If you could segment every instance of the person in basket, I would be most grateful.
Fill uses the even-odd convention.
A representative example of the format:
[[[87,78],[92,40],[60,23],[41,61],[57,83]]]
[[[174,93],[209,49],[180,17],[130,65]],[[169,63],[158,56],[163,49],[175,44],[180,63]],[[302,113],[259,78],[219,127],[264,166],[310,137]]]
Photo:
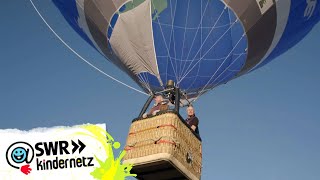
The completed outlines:
[[[148,113],[144,113],[143,116],[143,118],[145,118],[149,115],[156,115],[156,113],[159,113],[157,112],[168,110],[168,106],[167,102],[164,101],[162,95],[156,95],[154,98],[155,103],[153,107],[152,107]]]
[[[195,133],[199,135],[199,129],[198,127],[199,123],[199,119],[196,117],[194,107],[190,105],[186,110],[187,112],[187,117],[185,121],[186,121],[186,122],[191,128]]]

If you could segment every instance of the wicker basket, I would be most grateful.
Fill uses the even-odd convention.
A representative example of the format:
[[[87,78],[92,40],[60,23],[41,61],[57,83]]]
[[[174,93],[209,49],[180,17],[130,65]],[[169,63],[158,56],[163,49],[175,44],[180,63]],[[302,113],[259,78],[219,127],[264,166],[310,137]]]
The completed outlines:
[[[183,121],[180,116],[173,112],[166,112],[166,113],[145,119],[134,121],[130,128],[125,150],[127,151],[125,158],[124,156],[125,163],[130,163],[134,164],[132,172],[137,174],[139,179],[174,179],[200,179],[201,173],[202,154],[201,153],[201,141]]]

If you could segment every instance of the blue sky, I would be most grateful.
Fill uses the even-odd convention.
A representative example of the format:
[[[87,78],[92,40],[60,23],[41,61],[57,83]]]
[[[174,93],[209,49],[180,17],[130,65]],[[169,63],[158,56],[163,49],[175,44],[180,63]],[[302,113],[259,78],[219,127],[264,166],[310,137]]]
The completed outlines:
[[[195,105],[200,122],[200,129],[203,140],[203,179],[232,180],[320,180],[320,104],[320,63],[319,59],[320,55],[320,25],[317,25],[305,39],[292,49],[266,66],[254,72],[239,78],[215,89],[198,100]],[[118,84],[99,73],[81,61],[60,43],[57,39],[48,29],[33,9],[28,0],[22,1],[3,1],[0,10],[1,25],[0,36],[0,129],[15,128],[26,130],[36,127],[44,127],[90,123],[106,123],[109,131],[115,139],[124,144],[131,120],[137,116],[147,97]],[[101,68],[106,72],[131,85],[137,87],[128,77],[107,61],[73,32],[56,11],[50,7],[41,9],[58,33],[82,55]],[[180,113],[185,116],[184,112]]]

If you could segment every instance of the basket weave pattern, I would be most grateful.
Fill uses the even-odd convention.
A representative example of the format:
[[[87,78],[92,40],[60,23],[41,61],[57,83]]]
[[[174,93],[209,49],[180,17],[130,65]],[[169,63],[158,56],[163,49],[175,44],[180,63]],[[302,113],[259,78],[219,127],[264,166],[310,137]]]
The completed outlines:
[[[126,149],[127,153],[123,160],[128,160],[161,153],[166,153],[171,155],[175,158],[193,174],[200,179],[201,172],[201,168],[202,156],[201,149],[202,149],[200,140],[196,138],[189,128],[184,124],[176,114],[172,113],[166,113],[164,114],[145,119],[133,122],[130,128],[125,150]],[[188,162],[188,158],[193,160]]]

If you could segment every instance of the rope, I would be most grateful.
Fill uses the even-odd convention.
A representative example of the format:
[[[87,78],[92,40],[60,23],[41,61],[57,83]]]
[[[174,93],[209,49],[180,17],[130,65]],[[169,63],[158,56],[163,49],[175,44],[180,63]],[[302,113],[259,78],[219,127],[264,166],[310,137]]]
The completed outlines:
[[[52,28],[44,18],[41,14],[36,6],[34,5],[33,0],[29,0],[34,9],[42,20],[51,31],[66,47],[78,57],[87,64],[96,70],[109,78],[114,81],[122,85],[127,87],[128,88],[145,95],[149,96],[148,94],[133,87],[121,81],[106,73],[97,67],[92,64],[87,60],[80,55],[64,41]]]
[[[132,145],[128,145],[123,149],[127,151],[128,151],[132,150],[136,148],[139,148],[152,145],[153,144],[169,144],[175,146],[179,145],[178,144],[178,143],[174,141],[176,140],[171,140],[173,141],[163,139],[161,139],[166,137],[165,135],[164,137],[160,137],[158,140],[148,139],[143,141],[137,142]],[[151,140],[152,142],[151,144],[147,144],[137,145],[136,144],[149,141]]]
[[[164,140],[160,140],[155,143],[157,144],[162,144],[162,143],[166,144],[170,144],[174,146],[176,146],[176,143],[174,141]]]
[[[218,82],[212,87],[206,90],[205,89],[208,85],[210,81],[211,81],[214,76],[214,74],[207,83],[205,87],[203,88],[202,89],[199,93],[198,96],[192,101],[194,102],[203,94],[216,87],[221,83],[219,82],[222,82],[225,78],[222,79]],[[213,80],[213,82],[217,80],[220,76],[226,72],[229,68],[230,67],[244,54],[246,53],[242,53],[234,60],[233,61],[224,71],[220,73],[220,75]]]

